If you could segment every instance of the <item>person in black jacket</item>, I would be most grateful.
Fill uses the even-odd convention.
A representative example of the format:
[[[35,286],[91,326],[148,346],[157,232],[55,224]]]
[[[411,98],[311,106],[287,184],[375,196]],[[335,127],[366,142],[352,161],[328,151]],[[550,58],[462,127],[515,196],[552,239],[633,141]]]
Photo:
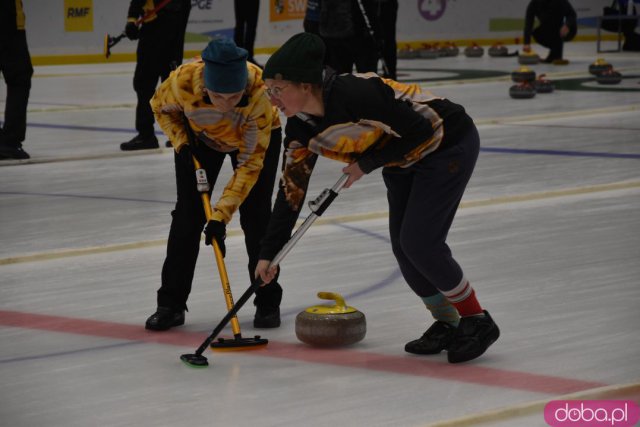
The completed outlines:
[[[5,106],[4,121],[0,130],[0,159],[30,159],[29,154],[23,150],[22,145],[26,135],[26,126],[27,108],[31,85],[31,78],[33,74],[33,69],[27,43],[25,28],[25,18],[22,1],[10,0],[0,0],[0,71],[4,78],[7,88]]]
[[[120,145],[121,150],[128,151],[157,148],[159,147],[154,128],[154,116],[149,104],[159,80],[164,81],[169,75],[174,62],[176,66],[182,63],[184,48],[184,40],[191,4],[190,0],[171,0],[155,13],[150,13],[161,4],[163,0],[131,0],[128,12],[128,16],[125,33],[130,40],[138,40],[136,68],[134,73],[133,86],[137,96],[137,100],[135,126],[138,133],[133,139]],[[140,17],[144,17],[140,28],[135,23]]]
[[[530,53],[531,35],[541,45],[550,49],[547,58],[542,62],[549,63],[553,63],[557,65],[565,65],[569,62],[563,58],[563,50],[564,42],[572,40],[575,36],[577,31],[577,22],[576,13],[568,0],[531,0],[527,8],[526,13],[524,33],[524,43],[523,50]],[[533,30],[534,20],[536,17],[541,24]]]
[[[254,47],[256,35],[259,13],[259,0],[234,0],[235,25],[234,30],[234,40],[237,46],[246,49],[249,55],[247,60],[259,66],[254,57]]]
[[[382,45],[381,53],[387,67],[386,74],[382,76],[393,80],[397,80],[397,53],[396,30],[396,24],[398,12],[398,0],[374,0],[376,13],[380,28],[380,37]]]
[[[347,163],[342,172],[349,175],[345,189],[367,174],[380,167],[388,193],[390,234],[392,249],[405,279],[413,291],[420,297],[436,321],[421,337],[406,344],[405,351],[418,354],[435,354],[447,349],[449,363],[459,363],[479,357],[499,336],[499,329],[487,311],[482,309],[462,269],[452,256],[446,238],[461,199],[475,165],[479,150],[479,137],[475,125],[462,106],[422,91],[418,85],[405,85],[370,73],[362,75],[323,73],[324,44],[319,37],[310,33],[302,33],[292,37],[267,60],[263,75],[272,101],[287,117],[285,143],[286,153],[282,178],[268,229],[263,239],[256,273],[267,284],[274,278],[278,268],[269,268],[269,263],[288,240],[301,209],[310,178],[318,155]]]
[[[380,42],[379,37],[380,31],[372,0],[322,0],[320,8],[319,34],[326,44],[326,65],[339,73],[351,73],[355,64],[356,71],[362,73],[371,71],[376,72]],[[374,32],[376,38],[371,36],[367,20]]]

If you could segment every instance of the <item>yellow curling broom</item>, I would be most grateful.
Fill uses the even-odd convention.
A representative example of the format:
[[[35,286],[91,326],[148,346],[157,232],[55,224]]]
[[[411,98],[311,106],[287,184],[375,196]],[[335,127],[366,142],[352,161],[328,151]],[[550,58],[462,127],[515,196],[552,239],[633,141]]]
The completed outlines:
[[[326,189],[314,200],[309,202],[309,206],[312,212],[300,226],[289,240],[278,253],[270,263],[269,268],[278,266],[285,257],[318,217],[322,215],[336,197],[347,181],[349,176],[347,174],[343,174],[331,189]],[[260,286],[264,285],[262,278],[257,278],[233,306],[195,352],[191,354],[184,354],[180,356],[181,361],[190,367],[197,368],[203,368],[208,366],[208,360],[203,354],[205,350]]]
[[[111,54],[111,48],[117,44],[122,38],[127,37],[124,31],[117,36],[110,36],[109,34],[105,34],[103,48],[103,53],[108,60]],[[171,0],[163,0],[160,4],[140,18],[135,21],[136,26],[140,25],[147,19],[151,16],[155,14],[167,5]]]
[[[249,349],[267,345],[269,341],[257,335],[252,338],[243,338],[241,334],[240,327],[237,316],[234,316],[230,319],[234,338],[230,339],[219,338],[217,341],[210,344],[211,348],[219,350]],[[196,177],[197,189],[200,193],[206,219],[209,221],[214,217],[209,194],[210,187],[206,173],[198,159],[192,155]],[[228,311],[232,309],[234,305],[232,293],[222,251],[216,240],[212,238],[212,245],[219,273],[226,304]],[[187,117],[183,115],[183,124],[191,147],[195,147],[194,135],[191,130]]]

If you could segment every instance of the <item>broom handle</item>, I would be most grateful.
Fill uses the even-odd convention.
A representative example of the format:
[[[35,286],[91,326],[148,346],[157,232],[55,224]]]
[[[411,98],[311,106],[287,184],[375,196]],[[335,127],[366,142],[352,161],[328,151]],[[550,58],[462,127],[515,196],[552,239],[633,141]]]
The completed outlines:
[[[344,173],[331,189],[326,189],[314,200],[308,203],[313,212],[312,212],[289,240],[278,253],[270,263],[269,268],[276,267],[281,262],[311,225],[330,205],[347,182],[349,175]],[[196,351],[196,355],[200,356],[228,323],[237,313],[258,288],[265,284],[259,276],[249,288],[248,288],[227,313],[209,336]]]

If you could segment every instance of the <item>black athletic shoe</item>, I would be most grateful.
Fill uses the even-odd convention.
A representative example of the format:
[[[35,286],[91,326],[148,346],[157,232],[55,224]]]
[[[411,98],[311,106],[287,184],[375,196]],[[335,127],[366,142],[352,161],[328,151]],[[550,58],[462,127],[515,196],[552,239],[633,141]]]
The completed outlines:
[[[255,328],[276,328],[280,326],[281,322],[280,315],[280,311],[278,307],[257,307],[255,315],[253,324]]]
[[[405,351],[409,353],[425,355],[428,354],[437,354],[444,350],[448,350],[452,342],[456,329],[457,328],[449,323],[438,320],[430,326],[428,330],[423,334],[421,338],[411,341],[405,345]]]
[[[150,149],[159,148],[158,140],[154,134],[148,137],[142,137],[140,134],[135,137],[127,142],[125,142],[120,145],[120,149],[123,151],[132,151],[146,149]]]
[[[16,146],[5,144],[0,144],[0,159],[15,159],[20,160],[29,159],[30,155],[25,151],[23,149],[21,143]]]
[[[454,338],[448,352],[448,361],[451,363],[458,363],[468,361],[476,358],[483,354],[487,349],[491,345],[500,337],[500,330],[487,311],[485,309],[484,316],[471,316],[462,318],[454,336]]]
[[[170,329],[171,327],[183,325],[185,321],[185,317],[184,310],[177,310],[165,307],[158,307],[156,312],[148,318],[145,325],[145,329],[151,330],[162,331]]]

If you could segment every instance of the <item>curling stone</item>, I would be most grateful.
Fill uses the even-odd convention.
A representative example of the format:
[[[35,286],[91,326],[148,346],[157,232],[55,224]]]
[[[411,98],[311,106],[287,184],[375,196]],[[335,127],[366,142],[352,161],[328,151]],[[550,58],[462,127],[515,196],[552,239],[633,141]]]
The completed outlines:
[[[398,57],[398,59],[412,59],[416,57],[417,55],[417,51],[416,51],[409,46],[411,45],[408,45],[404,48],[399,49],[397,53]]]
[[[540,60],[539,55],[532,51],[528,52],[523,52],[518,55],[518,63],[522,65],[533,65],[538,64],[539,60]]]
[[[494,57],[504,57],[508,55],[508,51],[507,47],[499,43],[498,43],[491,46],[488,51],[489,56]]]
[[[553,92],[555,88],[552,82],[545,77],[545,74],[540,74],[536,80],[534,80],[533,85],[537,93],[549,93]]]
[[[526,99],[533,98],[536,94],[536,90],[533,85],[528,82],[523,82],[516,85],[511,86],[509,90],[509,94],[511,98],[518,99]]]
[[[474,43],[466,48],[465,47],[464,53],[466,57],[473,58],[482,57],[484,53],[484,48],[483,48],[479,46],[475,43]]]
[[[366,333],[366,322],[365,315],[353,307],[347,306],[342,296],[336,293],[324,292],[318,292],[318,298],[335,301],[335,305],[318,305],[310,307],[298,314],[295,321],[295,330],[297,338],[301,341],[312,346],[325,347],[331,347],[346,346],[361,341]]]
[[[612,68],[604,71],[596,75],[596,81],[600,84],[608,85],[619,84],[622,79],[622,75],[620,72],[616,71]]]
[[[438,49],[429,44],[424,44],[422,48],[419,51],[419,57],[425,59],[435,59],[439,57],[440,56],[439,51]]]
[[[534,71],[529,68],[525,66],[521,66],[520,68],[512,72],[511,75],[512,81],[517,83],[526,82],[531,82],[536,79],[536,75],[535,71]]]
[[[447,57],[454,57],[458,56],[459,52],[459,49],[454,43],[451,42],[447,43],[443,46],[439,48],[439,52],[440,56]]]
[[[589,69],[589,73],[593,75],[597,75],[605,71],[613,68],[611,64],[606,62],[603,58],[598,58],[594,63],[590,64]]]

